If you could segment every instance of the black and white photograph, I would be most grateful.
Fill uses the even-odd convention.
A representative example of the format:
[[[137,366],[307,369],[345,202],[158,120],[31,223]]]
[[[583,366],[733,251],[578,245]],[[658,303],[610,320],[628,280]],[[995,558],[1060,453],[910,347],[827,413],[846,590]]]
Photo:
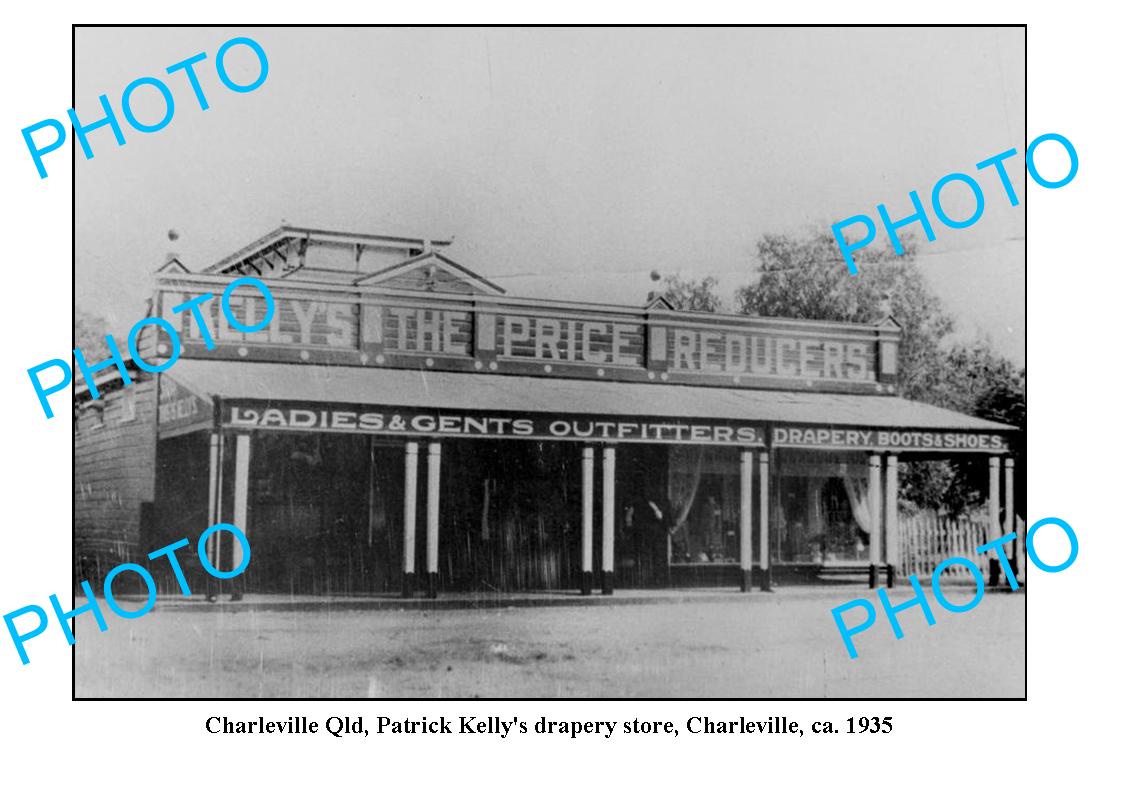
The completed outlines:
[[[1027,517],[1026,190],[1063,185],[1067,139],[1027,128],[1026,27],[414,27],[75,27],[74,36],[73,575],[76,601],[90,593],[110,626],[104,633],[91,613],[75,620],[74,699],[662,700],[1027,699],[1027,572],[1040,580]],[[71,413],[55,374],[31,374],[45,410]],[[44,127],[34,166],[52,174],[69,155],[47,151]],[[1039,136],[1039,165],[1027,171],[1027,143]]]

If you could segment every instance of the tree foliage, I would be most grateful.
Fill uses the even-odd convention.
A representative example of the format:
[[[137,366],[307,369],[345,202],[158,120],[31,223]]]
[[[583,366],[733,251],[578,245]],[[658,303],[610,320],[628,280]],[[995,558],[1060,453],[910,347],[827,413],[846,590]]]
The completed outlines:
[[[105,319],[88,311],[76,308],[74,320],[74,337],[75,347],[81,350],[87,361],[91,362],[100,361],[109,357],[109,352],[105,339],[109,331],[108,324]]]
[[[898,256],[892,248],[862,249],[854,254],[860,273],[851,276],[831,233],[815,233],[801,238],[788,235],[764,235],[758,244],[761,273],[758,282],[738,288],[736,299],[740,312],[753,315],[871,323],[890,313],[902,328],[898,366],[899,395],[925,400],[939,380],[940,343],[953,331],[954,323],[937,296],[931,292],[915,260],[915,242],[903,240],[904,254]]]
[[[855,253],[858,275],[851,275],[831,233],[816,231],[802,236],[767,234],[758,241],[759,279],[736,290],[736,310],[752,315],[873,324],[891,314],[903,331],[898,357],[898,395],[1019,427],[1014,444],[1019,471],[1024,473],[1025,374],[982,340],[969,345],[948,343],[955,324],[915,263],[916,248],[913,240],[902,240],[904,253],[899,255],[889,246],[862,249]],[[945,460],[915,461],[902,466],[901,500],[907,506],[938,508],[959,515],[985,498],[987,462],[975,455],[953,462]],[[683,309],[719,311],[723,305],[714,290],[716,279],[685,281],[672,276],[665,292]]]
[[[718,281],[715,277],[709,276],[699,280],[686,280],[676,274],[660,278],[660,291],[678,310],[710,312],[726,312],[725,303],[717,292]],[[655,290],[649,296],[649,300],[654,298]],[[658,274],[653,274],[653,278],[657,278]]]
[[[985,341],[980,340],[970,344],[956,344],[943,353],[938,365],[939,377],[927,401],[981,418],[1014,426],[1020,430],[1011,437],[1011,452],[1015,459],[1016,472],[1025,473],[1026,371],[1000,355]],[[988,462],[980,456],[964,458],[943,472],[935,474],[932,467],[911,464],[911,470],[921,470],[930,478],[912,477],[903,497],[920,506],[939,506],[949,513],[960,514],[985,502],[988,479]],[[1024,490],[1017,489],[1015,495],[1019,515],[1024,516]]]

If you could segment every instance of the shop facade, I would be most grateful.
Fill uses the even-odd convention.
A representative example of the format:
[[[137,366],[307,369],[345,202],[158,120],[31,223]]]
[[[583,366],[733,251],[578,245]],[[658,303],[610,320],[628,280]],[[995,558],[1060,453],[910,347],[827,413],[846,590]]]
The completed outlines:
[[[93,498],[104,475],[83,465],[85,450],[145,450],[133,466],[136,518],[84,530],[87,512],[76,511],[76,537],[145,548],[228,521],[248,532],[253,558],[240,587],[259,592],[436,594],[442,591],[600,590],[700,585],[771,588],[772,583],[834,570],[892,584],[899,571],[899,469],[910,460],[955,457],[986,458],[992,535],[1013,516],[1012,428],[897,397],[899,328],[892,317],[868,326],[678,311],[659,296],[641,308],[515,297],[444,255],[447,242],[339,233],[284,226],[202,272],[192,273],[173,259],[158,272],[152,310],[173,324],[183,342],[179,360],[167,371],[91,401],[79,386],[77,397],[76,500]],[[248,275],[265,281],[275,301],[273,320],[265,331],[244,334],[230,327],[214,299],[202,305],[206,324],[171,309],[204,294],[220,295],[233,279]],[[251,326],[267,312],[259,292],[239,288],[230,304],[238,320]],[[154,327],[145,349],[155,362],[173,349]],[[133,406],[131,427],[113,428],[118,402]],[[212,554],[228,562],[240,552],[219,547]]]

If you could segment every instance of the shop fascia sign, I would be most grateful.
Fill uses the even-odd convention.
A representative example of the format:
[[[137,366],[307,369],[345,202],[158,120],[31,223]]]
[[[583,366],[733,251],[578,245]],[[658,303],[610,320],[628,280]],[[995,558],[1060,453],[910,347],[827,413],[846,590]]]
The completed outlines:
[[[826,449],[997,452],[1009,450],[1004,435],[973,432],[798,427],[781,425],[771,427],[761,422],[639,416],[489,412],[443,409],[236,399],[227,399],[221,402],[222,424],[229,432],[242,430],[352,433],[393,436],[484,438],[517,438],[539,440],[674,444],[731,445],[745,447],[808,447]]]
[[[800,425],[776,425],[771,430],[771,444],[775,447],[866,450],[899,450],[951,452],[962,451],[1003,453],[1009,450],[1007,438],[1004,434],[982,431],[944,431],[926,430],[819,427]]]
[[[278,311],[266,334],[245,335],[218,312],[208,319],[216,345],[207,349],[195,318],[164,311],[224,282],[223,278],[177,275],[163,279],[158,306],[184,340],[184,355],[189,357],[423,369],[668,383],[876,393],[894,393],[900,328],[891,318],[879,325],[854,325],[676,312],[658,306],[642,309],[447,295],[420,296],[400,291],[357,292],[353,289],[308,288],[271,281]],[[254,295],[244,295],[232,303],[240,321],[250,326],[264,308]]]
[[[357,433],[374,435],[479,438],[517,438],[537,440],[762,446],[765,438],[763,428],[758,424],[714,420],[557,414],[514,413],[424,409],[400,407],[227,399],[220,404],[224,428],[233,431],[244,430]]]

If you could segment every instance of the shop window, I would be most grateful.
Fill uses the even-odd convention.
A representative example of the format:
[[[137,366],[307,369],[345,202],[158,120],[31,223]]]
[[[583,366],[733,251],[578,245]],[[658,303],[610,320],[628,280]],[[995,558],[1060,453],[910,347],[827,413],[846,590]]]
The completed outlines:
[[[870,523],[868,484],[864,469],[841,462],[793,461],[789,460],[777,480],[775,519],[779,542],[778,547],[779,561],[786,563],[819,564],[865,562],[869,561]]]
[[[670,457],[668,494],[670,515],[667,519],[670,536],[670,556],[672,564],[732,564],[740,561],[740,505],[739,456],[736,450],[697,448],[673,448]]]
[[[826,508],[825,513],[827,541],[824,560],[856,561],[865,562],[869,561],[870,523],[868,496],[868,481],[849,477],[828,479],[822,497]]]

